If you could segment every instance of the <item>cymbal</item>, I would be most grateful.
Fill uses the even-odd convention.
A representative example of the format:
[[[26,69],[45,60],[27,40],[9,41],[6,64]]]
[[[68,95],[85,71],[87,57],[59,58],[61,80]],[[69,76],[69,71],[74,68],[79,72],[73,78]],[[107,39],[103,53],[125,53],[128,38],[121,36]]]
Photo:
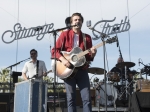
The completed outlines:
[[[135,66],[135,63],[131,62],[123,62],[116,64],[116,67],[120,68],[124,68],[126,66],[128,68]]]
[[[88,68],[88,73],[97,74],[97,75],[104,74],[104,69],[95,67],[91,67],[93,68]],[[105,72],[107,73],[106,69]]]

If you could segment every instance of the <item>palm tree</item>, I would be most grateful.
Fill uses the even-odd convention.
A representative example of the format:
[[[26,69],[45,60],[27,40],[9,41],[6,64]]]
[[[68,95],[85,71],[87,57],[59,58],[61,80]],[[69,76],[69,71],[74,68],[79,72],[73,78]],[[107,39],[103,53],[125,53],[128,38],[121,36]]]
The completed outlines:
[[[5,69],[1,69],[0,74],[0,82],[7,82],[10,77],[9,72],[11,70]]]
[[[11,78],[9,74],[10,70],[6,69],[1,69],[0,72],[0,83],[4,83],[2,84],[1,84],[0,88],[2,88],[0,91],[1,92],[7,91],[9,86],[8,83],[9,81],[10,83],[10,78]],[[5,89],[6,89],[6,90],[5,91]]]

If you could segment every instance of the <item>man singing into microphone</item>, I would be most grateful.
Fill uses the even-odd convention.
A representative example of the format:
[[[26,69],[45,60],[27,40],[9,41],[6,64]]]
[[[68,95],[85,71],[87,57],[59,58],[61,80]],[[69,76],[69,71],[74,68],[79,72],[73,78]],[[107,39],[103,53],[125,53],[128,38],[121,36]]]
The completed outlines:
[[[91,37],[87,34],[83,34],[81,30],[82,25],[84,20],[81,14],[79,13],[74,13],[71,17],[70,22],[72,26],[75,25],[77,25],[66,31],[62,32],[56,43],[56,59],[61,61],[64,65],[65,66],[69,68],[71,65],[69,61],[62,55],[61,51],[65,51],[70,52],[73,48],[78,47],[79,47],[84,51],[85,49],[89,49],[89,53],[86,55],[85,55],[87,63],[80,67],[76,68],[77,70],[77,71],[72,79],[69,77],[64,80],[66,91],[67,98],[68,112],[76,112],[76,83],[78,87],[79,87],[83,104],[83,112],[90,112],[92,111],[91,106],[90,86],[89,78],[87,70],[89,63],[87,62],[93,61],[97,51],[96,50],[93,46],[92,48],[92,42]],[[55,49],[53,48],[51,52],[52,52],[52,58],[55,58]]]

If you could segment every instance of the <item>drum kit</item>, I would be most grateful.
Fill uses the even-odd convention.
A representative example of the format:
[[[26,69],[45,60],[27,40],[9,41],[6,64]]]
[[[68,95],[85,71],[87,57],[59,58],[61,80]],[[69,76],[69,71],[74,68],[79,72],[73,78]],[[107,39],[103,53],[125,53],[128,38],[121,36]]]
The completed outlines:
[[[114,67],[111,71],[107,73],[107,72],[107,71],[101,68],[95,68],[97,67],[89,68],[88,69],[88,73],[94,74],[96,75],[100,75],[104,74],[104,71],[106,74],[106,91],[105,88],[105,82],[103,81],[99,81],[99,80],[96,76],[93,81],[94,85],[93,87],[95,88],[96,92],[96,101],[99,100],[99,104],[103,106],[105,105],[105,101],[107,100],[107,106],[111,106],[115,104],[116,102],[116,100],[129,100],[129,95],[130,95],[134,92],[133,89],[133,85],[134,81],[133,80],[132,81],[134,74],[138,72],[133,72],[128,69],[136,65],[132,62],[122,62],[117,64],[116,63],[116,67]],[[106,97],[108,98],[105,98]]]

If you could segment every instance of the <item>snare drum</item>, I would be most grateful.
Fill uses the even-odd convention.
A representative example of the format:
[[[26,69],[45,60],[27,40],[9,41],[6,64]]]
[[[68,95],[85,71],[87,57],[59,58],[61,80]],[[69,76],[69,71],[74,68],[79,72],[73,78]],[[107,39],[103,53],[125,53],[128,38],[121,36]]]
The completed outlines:
[[[115,82],[119,82],[120,80],[119,74],[121,73],[115,72],[109,72],[107,75],[110,81]]]
[[[115,102],[117,98],[118,94],[118,90],[112,85],[114,84],[107,83],[106,86],[107,93],[107,97],[106,99],[105,96],[105,85],[104,84],[100,85],[100,90],[98,91],[96,91],[96,96],[98,97],[96,97],[100,104],[100,105],[104,106],[105,104],[105,100],[107,99],[107,104],[108,106],[112,106]]]

